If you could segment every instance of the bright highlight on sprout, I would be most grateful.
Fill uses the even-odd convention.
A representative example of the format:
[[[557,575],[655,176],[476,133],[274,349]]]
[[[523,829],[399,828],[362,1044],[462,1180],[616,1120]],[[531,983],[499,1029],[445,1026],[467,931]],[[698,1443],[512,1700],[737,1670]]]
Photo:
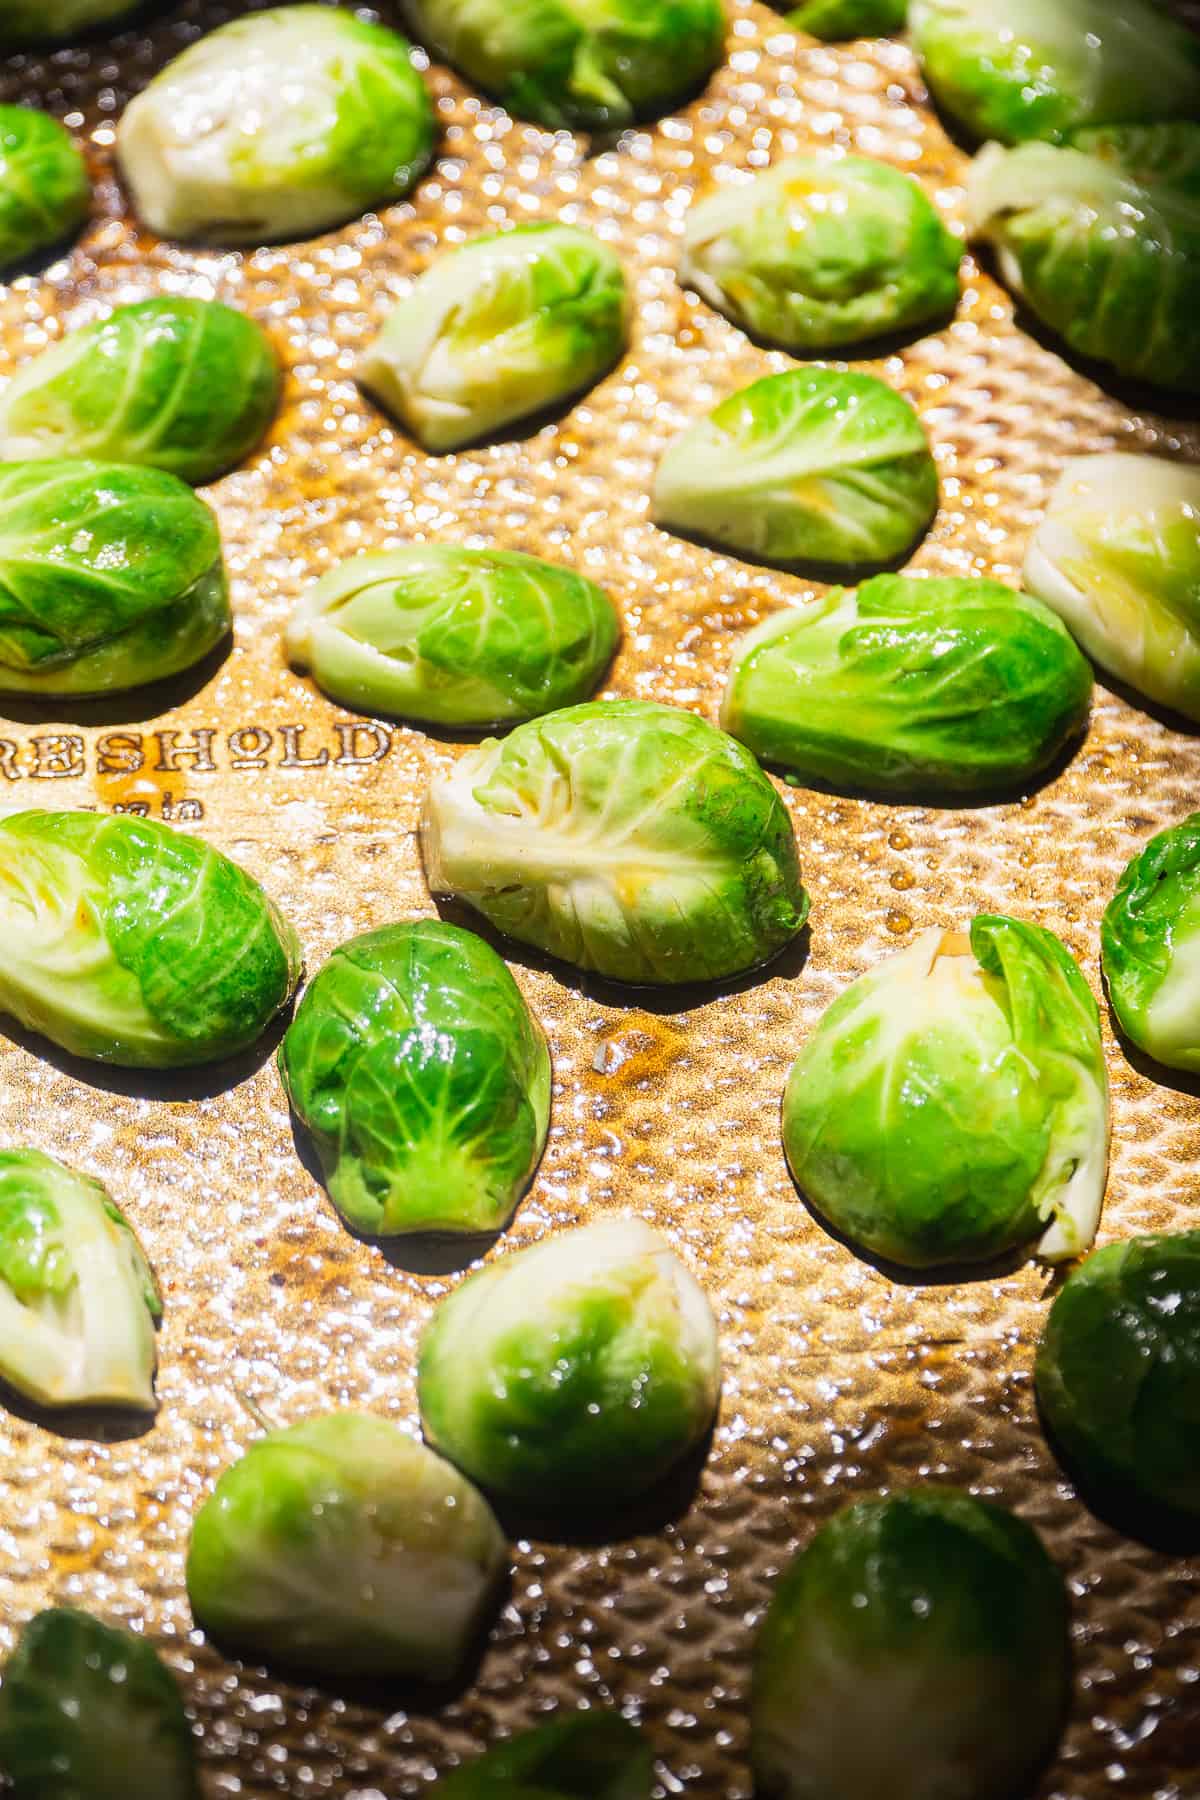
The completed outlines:
[[[29,107],[0,104],[0,274],[7,275],[29,259],[60,244],[83,222],[89,207],[91,189],[83,157],[65,128],[48,114]],[[0,18],[0,43],[2,47],[6,20]]]

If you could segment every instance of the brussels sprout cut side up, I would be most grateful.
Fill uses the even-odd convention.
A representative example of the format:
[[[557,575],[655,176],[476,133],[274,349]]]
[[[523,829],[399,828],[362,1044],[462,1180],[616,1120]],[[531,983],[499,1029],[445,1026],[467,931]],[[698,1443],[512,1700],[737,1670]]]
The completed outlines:
[[[556,224],[533,224],[480,238],[439,258],[393,311],[359,366],[360,383],[432,453],[448,452],[564,401],[595,383],[622,354],[628,334],[628,301],[623,270],[614,253],[587,232]]]
[[[1102,1247],[1071,1273],[1050,1310],[1036,1363],[1037,1396],[1053,1439],[1096,1500],[1136,1511],[1146,1520],[1188,1523],[1193,1537],[1200,1535],[1200,1232],[1140,1237]]]
[[[1151,457],[1112,453],[1069,461],[1030,545],[1023,572],[1024,585],[1058,613],[1081,645],[1102,667],[1150,699],[1200,721],[1200,469]]]
[[[914,1268],[988,1261],[1038,1239],[1038,1253],[1051,1263],[1081,1254],[1094,1239],[1104,1192],[1108,1144],[1108,1085],[1096,1004],[1075,962],[1053,933],[1010,918],[978,916],[967,936],[933,929],[853,983],[829,1009],[792,1067],[784,1098],[783,1137],[789,1163],[800,1189],[826,1219],[854,1245],[893,1263]]]
[[[938,504],[938,474],[920,422],[909,403],[875,377],[811,367],[766,377],[730,397],[676,440],[659,463],[653,496],[654,517],[661,526],[695,535],[753,560],[855,567],[884,564],[906,552],[931,521]]]
[[[487,1502],[455,1468],[385,1419],[344,1411],[268,1433],[225,1473],[196,1518],[187,1563],[188,1592],[196,1618],[206,1630],[238,1649],[334,1678],[406,1676],[428,1681],[451,1680],[461,1668],[508,1562],[505,1542]]]
[[[280,368],[268,338],[254,322],[223,304],[202,299],[161,297],[117,308],[110,317],[77,331],[23,365],[0,396],[0,455],[6,460],[82,457],[157,467],[193,484],[207,482],[241,460],[258,444],[275,412],[280,388]]]
[[[599,1710],[575,1713],[514,1737],[439,1780],[435,1787],[439,1800],[649,1800],[654,1786],[653,1754],[639,1731],[616,1713]]]
[[[1062,1578],[1030,1526],[1006,1511],[951,1488],[918,1487],[842,1510],[795,1559],[778,1582],[755,1648],[751,1720],[751,1757],[760,1793],[776,1800],[1019,1800],[1060,1735],[1069,1684],[1066,1592]]]
[[[487,740],[429,783],[422,825],[422,848],[430,887],[466,899],[500,930],[580,967],[625,982],[672,984],[720,980],[764,963],[802,930],[808,912],[788,810],[747,750],[694,714],[636,700],[579,705],[518,727],[503,741]]]
[[[73,233],[87,215],[91,189],[83,157],[64,127],[54,118],[33,108],[0,104],[0,275],[5,275],[30,258],[53,248]],[[3,46],[5,25],[0,17],[0,50]]]
[[[737,646],[722,705],[722,725],[763,760],[784,767],[794,778],[849,786],[881,797],[918,792],[977,794],[1027,780],[1046,768],[1066,744],[1086,727],[1092,684],[1090,667],[1054,614],[1039,602],[988,579],[914,579],[885,575],[866,582],[855,595],[836,588],[815,602],[773,615]]]
[[[27,1624],[5,1668],[0,1696],[0,1771],[12,1800],[199,1800],[192,1731],[176,1683],[146,1639],[125,1630],[108,1627],[87,1614],[67,1607],[42,1611]]]
[[[321,969],[303,996],[279,1053],[280,1070],[291,1104],[316,1141],[332,1199],[353,1228],[371,1235],[488,1232],[503,1227],[534,1172],[543,1149],[549,1120],[551,1071],[546,1041],[505,964],[481,938],[438,920],[390,925],[344,943]]]
[[[1126,868],[1103,917],[1101,936],[1103,968],[1113,1009],[1123,1032],[1138,1048],[1168,1067],[1200,1072],[1200,813],[1153,837]]]
[[[408,193],[430,160],[435,136],[431,101],[402,37],[345,9],[301,3],[247,15],[206,34],[169,63],[125,109],[116,136],[119,159],[137,211],[149,228],[163,236],[237,244],[315,235],[371,207],[387,205]]]
[[[1079,131],[1069,145],[1027,144],[1009,152],[990,144],[974,159],[966,182],[969,235],[994,247],[1003,277],[1036,316],[1078,354],[1109,364],[1121,375],[1192,394],[1200,392],[1200,123]]]
[[[620,630],[615,609],[605,592],[571,570],[518,553],[429,544],[354,558],[327,574],[301,598],[291,618],[287,642],[293,664],[311,668],[319,686],[347,705],[447,726],[477,728],[531,718],[590,697],[613,656]]]
[[[749,183],[722,187],[688,210],[680,282],[696,289],[709,304],[758,336],[801,353],[851,343],[941,318],[956,306],[961,247],[916,181],[881,161],[850,155],[834,162],[804,157],[789,158]]]
[[[908,0],[807,0],[805,4],[787,13],[786,23],[823,40],[832,41],[884,36],[903,29],[907,19]]]
[[[142,8],[145,0],[5,0],[0,12],[0,53],[6,54],[12,51],[43,44],[63,43],[103,27],[113,28]]]
[[[549,1510],[632,1498],[650,1488],[699,1443],[713,1421],[720,1385],[719,1345],[712,1310],[703,1291],[658,1235],[636,1219],[618,1219],[567,1232],[492,1263],[458,1287],[438,1308],[421,1344],[417,1387],[425,1437],[485,1488]]]
[[[151,820],[89,813],[24,812],[0,821],[0,938],[7,950],[0,968],[0,1008],[76,1056],[119,1065],[162,1068],[215,1061],[250,1047],[289,1000],[300,972],[301,954],[295,934],[257,883],[237,865],[203,843]]]
[[[486,0],[406,0],[416,35],[517,116],[531,118],[551,127],[601,131],[619,129],[639,118],[663,113],[701,84],[722,60],[726,23],[721,0]]]

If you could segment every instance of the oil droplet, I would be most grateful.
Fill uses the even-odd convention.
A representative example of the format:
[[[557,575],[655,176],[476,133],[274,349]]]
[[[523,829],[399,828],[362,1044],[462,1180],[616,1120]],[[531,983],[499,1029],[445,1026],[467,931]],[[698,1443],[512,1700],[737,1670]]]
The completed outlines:
[[[911,847],[911,838],[904,830],[897,828],[890,833],[888,841],[891,848],[896,851],[902,851]]]
[[[888,912],[886,919],[886,925],[889,932],[894,935],[903,935],[912,929],[913,920],[905,913],[893,909]]]
[[[896,891],[905,891],[913,887],[914,879],[911,874],[904,870],[898,870],[890,877],[890,884]]]

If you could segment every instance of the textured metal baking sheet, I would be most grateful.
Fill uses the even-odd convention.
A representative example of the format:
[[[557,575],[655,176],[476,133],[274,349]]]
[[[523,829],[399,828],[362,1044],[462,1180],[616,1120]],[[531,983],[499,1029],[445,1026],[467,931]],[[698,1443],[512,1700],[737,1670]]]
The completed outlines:
[[[506,1245],[622,1207],[664,1228],[708,1285],[721,1318],[727,1382],[711,1457],[689,1511],[605,1545],[517,1538],[511,1595],[472,1685],[450,1705],[300,1686],[218,1657],[193,1630],[181,1578],[190,1521],[215,1475],[255,1434],[239,1393],[284,1422],[328,1406],[367,1406],[415,1428],[414,1350],[423,1322],[456,1273],[389,1262],[345,1233],[298,1153],[270,1059],[168,1083],[87,1069],[27,1041],[0,1039],[0,1141],[31,1141],[104,1178],[138,1224],[167,1292],[158,1420],[144,1436],[105,1444],[0,1414],[0,1641],[49,1600],[75,1602],[146,1631],[182,1678],[201,1731],[206,1795],[391,1800],[421,1792],[432,1773],[557,1707],[613,1702],[644,1723],[659,1750],[663,1792],[744,1800],[748,1650],[775,1571],[847,1499],[927,1475],[1009,1502],[1044,1532],[1073,1590],[1077,1682],[1070,1728],[1040,1800],[1198,1800],[1200,1779],[1200,1562],[1128,1541],[1083,1510],[1051,1460],[1036,1421],[1030,1371],[1048,1280],[1034,1265],[966,1284],[896,1284],[829,1238],[795,1197],[779,1148],[778,1099],[793,1050],[842,986],[925,925],[956,926],[981,906],[1025,913],[1062,933],[1098,987],[1097,922],[1118,868],[1147,835],[1194,809],[1200,797],[1200,743],[1099,688],[1088,742],[1059,777],[1021,802],[972,810],[882,806],[787,789],[814,904],[809,947],[728,992],[630,999],[514,952],[514,969],[551,1038],[556,1076],[551,1144]],[[230,8],[190,0],[148,27],[3,69],[2,96],[45,103],[87,143],[97,184],[93,219],[69,255],[0,291],[0,372],[113,304],[165,291],[222,296],[267,324],[289,368],[284,408],[262,452],[208,490],[226,541],[238,624],[232,655],[169,693],[0,721],[0,808],[138,806],[202,832],[260,876],[297,924],[312,968],[349,933],[431,909],[413,836],[424,775],[457,754],[454,741],[346,714],[285,667],[279,629],[303,584],[348,553],[424,539],[506,545],[576,562],[617,597],[626,625],[610,688],[714,714],[734,635],[810,586],[662,535],[647,518],[654,461],[676,430],[742,382],[785,365],[679,289],[673,275],[688,200],[710,177],[815,146],[852,148],[918,171],[953,218],[965,160],[933,117],[904,44],[815,47],[751,0],[733,0],[728,60],[705,93],[677,115],[590,156],[583,141],[511,121],[435,67],[441,156],[411,201],[302,245],[231,254],[161,244],[131,220],[112,166],[114,123],[128,94]],[[355,390],[354,357],[393,300],[439,248],[506,221],[557,217],[587,225],[619,247],[637,288],[636,338],[622,366],[564,418],[530,437],[435,461],[421,455]],[[1016,581],[1025,540],[1067,455],[1117,446],[1200,459],[1200,427],[1112,397],[1015,324],[1005,292],[969,261],[956,321],[870,366],[914,400],[937,448],[943,506],[915,566]],[[1200,1222],[1200,1088],[1135,1068],[1108,1034],[1116,1125],[1102,1238]]]

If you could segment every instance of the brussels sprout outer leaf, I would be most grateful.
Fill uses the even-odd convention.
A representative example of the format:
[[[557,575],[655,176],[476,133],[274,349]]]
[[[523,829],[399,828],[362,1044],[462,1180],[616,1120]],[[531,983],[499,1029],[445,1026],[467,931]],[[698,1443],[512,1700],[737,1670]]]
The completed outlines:
[[[85,219],[90,201],[90,185],[83,157],[65,128],[52,116],[28,107],[0,104],[0,274],[64,240]],[[0,49],[4,43],[5,23],[0,20]]]
[[[144,0],[4,0],[3,12],[0,16],[0,54],[40,44],[65,41],[105,25],[114,25],[139,9]]]
[[[234,863],[205,844],[153,821],[124,816],[27,812],[0,822],[0,929],[14,953],[0,972],[0,1003],[22,1023],[79,1056],[133,1066],[167,1067],[215,1060],[250,1046],[289,999],[298,978],[301,958],[296,936],[257,883]]]
[[[783,1573],[755,1646],[751,1720],[751,1759],[763,1794],[795,1800],[843,1800],[848,1795],[885,1794],[899,1800],[1010,1800],[1027,1786],[1059,1735],[1068,1687],[1067,1608],[1063,1580],[1030,1527],[1004,1510],[948,1488],[917,1487],[845,1509],[823,1528]]]
[[[658,1236],[638,1220],[620,1219],[569,1232],[487,1265],[439,1305],[421,1343],[418,1380],[422,1425],[428,1439],[483,1486],[546,1509],[630,1498],[650,1488],[702,1438],[714,1415],[720,1383],[719,1350],[713,1313],[701,1288]]]
[[[650,1800],[654,1779],[652,1751],[638,1730],[614,1712],[595,1710],[561,1717],[496,1746],[477,1759],[441,1778],[439,1800],[569,1800]]]
[[[488,740],[430,783],[421,831],[426,870],[433,891],[459,894],[507,934],[578,965],[622,981],[665,983],[716,980],[763,963],[801,930],[808,912],[788,811],[747,750],[694,714],[639,701],[615,701],[570,708],[516,728],[504,742]]]
[[[153,299],[118,308],[108,318],[73,333],[23,366],[0,397],[0,453],[8,460],[84,457],[157,467],[193,484],[210,480],[248,454],[260,440],[277,406],[280,381],[278,361],[267,337],[251,319],[216,301],[175,297]]]
[[[872,376],[809,367],[766,377],[730,397],[676,440],[659,463],[654,492],[654,516],[660,525],[692,533],[748,556],[776,561],[858,566],[888,562],[909,548],[933,517],[938,501],[937,473],[921,424],[908,402]]]
[[[961,246],[913,178],[877,160],[850,155],[835,161],[791,157],[745,185],[724,186],[688,210],[680,281],[695,288],[709,304],[756,334],[801,352],[850,343],[936,318],[952,310],[957,300]]]
[[[148,1642],[130,1632],[105,1626],[87,1613],[59,1607],[39,1613],[26,1626],[5,1670],[0,1696],[0,1766],[15,1800],[144,1800],[199,1800],[192,1732],[177,1685]]]
[[[550,1110],[550,1060],[545,1040],[507,967],[490,947],[472,933],[434,920],[387,926],[343,944],[318,973],[304,995],[282,1044],[278,1062],[289,1099],[316,1141],[332,1198],[352,1227],[383,1237],[415,1232],[482,1232],[501,1228],[530,1179],[544,1147]]]
[[[460,1667],[506,1564],[506,1545],[485,1499],[452,1466],[388,1421],[362,1414],[336,1413],[268,1434],[225,1472],[195,1520],[187,1564],[187,1585],[193,1611],[206,1630],[242,1649],[331,1675],[449,1679]]]
[[[884,36],[903,29],[907,19],[908,0],[809,0],[786,14],[786,23],[823,40],[834,41],[865,37]]]
[[[1096,1251],[1069,1276],[1050,1310],[1036,1362],[1037,1393],[1046,1421],[1077,1474],[1113,1499],[1200,1520],[1200,1232],[1134,1238]]]
[[[311,668],[319,684],[345,704],[448,725],[478,727],[535,716],[589,697],[610,660],[619,637],[619,620],[606,593],[573,571],[517,553],[434,545],[354,558],[323,577],[297,604],[287,635],[292,661]]]
[[[738,644],[723,700],[721,724],[763,760],[779,764],[799,779],[812,778],[886,795],[928,789],[973,792],[1028,778],[1047,766],[1067,742],[1086,726],[1092,683],[1090,668],[1055,615],[1039,602],[992,581],[949,578],[918,580],[884,574],[865,582],[854,597],[837,588],[812,604],[773,615]]]
[[[1102,960],[1110,998],[1122,1031],[1139,1048],[1169,1067],[1200,1071],[1200,814],[1196,814],[1152,838],[1126,868],[1104,915],[1101,930]]]

